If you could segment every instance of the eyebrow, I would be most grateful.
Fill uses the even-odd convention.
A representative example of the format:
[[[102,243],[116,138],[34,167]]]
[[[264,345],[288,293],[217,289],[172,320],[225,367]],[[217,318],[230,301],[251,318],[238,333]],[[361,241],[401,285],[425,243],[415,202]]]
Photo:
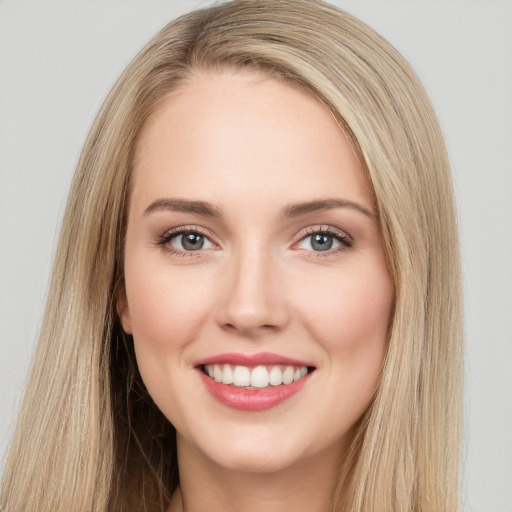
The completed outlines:
[[[299,217],[308,214],[338,208],[349,208],[357,211],[374,220],[376,216],[366,208],[358,203],[343,199],[323,199],[293,203],[285,206],[281,213],[281,218],[286,219]],[[166,210],[190,213],[194,213],[203,216],[217,218],[221,217],[222,213],[220,209],[208,202],[183,199],[169,198],[164,198],[156,200],[145,209],[144,215],[148,215],[155,211]]]
[[[148,215],[154,211],[167,210],[182,212],[194,213],[199,215],[211,217],[221,217],[221,211],[216,207],[207,202],[181,199],[167,198],[158,199],[149,205],[144,211],[144,215]]]
[[[298,217],[307,214],[338,208],[348,208],[353,209],[373,219],[377,216],[363,206],[355,202],[343,199],[323,199],[321,200],[314,200],[290,204],[285,207],[282,212],[282,218],[288,219]]]

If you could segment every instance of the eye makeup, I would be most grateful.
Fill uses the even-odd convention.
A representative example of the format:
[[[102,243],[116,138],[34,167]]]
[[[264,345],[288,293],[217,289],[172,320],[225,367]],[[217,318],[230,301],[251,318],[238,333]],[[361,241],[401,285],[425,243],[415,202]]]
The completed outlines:
[[[321,258],[335,255],[345,251],[352,247],[352,239],[346,234],[329,226],[322,226],[307,228],[298,241],[293,245],[295,246],[309,239],[310,240],[309,244],[311,248],[303,248],[293,249],[304,251],[310,253],[311,257]],[[335,248],[331,248],[333,244],[338,244]],[[321,250],[315,250],[315,247],[319,248]]]
[[[167,231],[158,237],[155,244],[163,249],[167,253],[182,257],[199,257],[204,250],[219,249],[219,246],[211,240],[211,235],[197,226],[181,226]],[[292,245],[292,250],[311,253],[311,257],[326,257],[341,253],[351,248],[353,243],[351,237],[340,231],[334,229],[328,226],[308,227],[301,235],[297,242]],[[309,245],[309,247],[298,247],[300,243]],[[176,242],[181,248],[175,246]]]
[[[166,252],[170,254],[182,257],[200,257],[200,252],[204,249],[204,242],[206,242],[214,247],[208,247],[205,249],[218,248],[218,246],[211,241],[211,236],[197,226],[183,226],[166,231],[156,239],[156,245],[160,247]],[[182,250],[172,245],[172,242],[181,238]],[[198,248],[188,249],[183,245],[185,240],[185,245],[197,245]]]

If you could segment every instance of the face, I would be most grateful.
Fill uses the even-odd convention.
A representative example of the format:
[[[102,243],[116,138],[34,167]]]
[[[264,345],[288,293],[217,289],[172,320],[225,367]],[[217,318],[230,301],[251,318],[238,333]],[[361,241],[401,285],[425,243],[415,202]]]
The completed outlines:
[[[138,142],[133,172],[125,251],[125,294],[118,306],[124,330],[132,334],[140,373],[153,400],[178,431],[178,449],[225,468],[253,471],[276,471],[304,461],[342,454],[352,435],[352,428],[365,410],[377,383],[385,353],[393,296],[393,287],[370,192],[353,149],[330,113],[309,95],[274,79],[253,74],[228,72],[214,75],[198,75],[171,96],[148,121]]]

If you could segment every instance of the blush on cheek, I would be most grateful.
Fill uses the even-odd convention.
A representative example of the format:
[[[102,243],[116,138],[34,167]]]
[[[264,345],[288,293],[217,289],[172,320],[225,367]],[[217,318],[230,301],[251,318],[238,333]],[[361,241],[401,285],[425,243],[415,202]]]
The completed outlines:
[[[196,286],[197,276],[191,279],[168,272],[157,272],[150,272],[146,270],[131,273],[135,278],[127,284],[127,290],[133,335],[146,345],[153,345],[175,349],[179,346],[187,344],[195,338],[202,319],[211,307],[208,303],[208,294],[198,294],[198,290],[205,287],[208,281],[204,280],[200,287]]]
[[[379,339],[385,344],[389,324],[391,299],[388,292],[379,298],[369,290],[358,287],[350,289],[345,287],[336,289],[330,294],[326,294],[324,301],[316,301],[314,308],[309,307],[308,314],[311,328],[318,332],[318,339],[323,341],[329,350],[337,351],[342,350],[351,351],[368,344],[372,345]]]

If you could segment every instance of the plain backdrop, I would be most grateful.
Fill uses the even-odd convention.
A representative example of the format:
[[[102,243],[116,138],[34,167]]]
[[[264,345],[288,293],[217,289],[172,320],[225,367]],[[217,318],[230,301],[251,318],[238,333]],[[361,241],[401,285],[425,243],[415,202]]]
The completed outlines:
[[[356,15],[382,34],[404,54],[421,78],[437,110],[447,141],[453,167],[459,208],[465,277],[467,360],[465,468],[463,496],[465,512],[512,512],[512,247],[512,2],[505,0],[400,0],[341,0],[334,3]],[[53,252],[70,181],[83,143],[94,116],[117,76],[142,45],[171,18],[210,2],[147,0],[80,0],[72,2],[5,0],[0,1],[0,438],[0,454],[4,453],[12,429],[42,316]]]

